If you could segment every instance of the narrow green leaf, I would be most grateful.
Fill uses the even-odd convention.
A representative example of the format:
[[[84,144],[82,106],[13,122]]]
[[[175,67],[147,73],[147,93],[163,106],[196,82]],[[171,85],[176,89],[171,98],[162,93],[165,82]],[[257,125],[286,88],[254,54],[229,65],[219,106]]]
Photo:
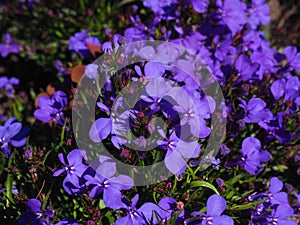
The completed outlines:
[[[192,189],[194,187],[204,187],[208,188],[212,190],[217,194],[220,195],[217,189],[211,184],[205,181],[193,181],[192,183],[191,181],[191,185]]]

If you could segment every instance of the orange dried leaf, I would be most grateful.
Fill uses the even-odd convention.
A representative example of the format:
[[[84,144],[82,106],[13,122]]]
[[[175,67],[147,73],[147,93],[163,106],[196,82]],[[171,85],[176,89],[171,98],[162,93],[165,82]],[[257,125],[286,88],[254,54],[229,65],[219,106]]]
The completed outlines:
[[[84,74],[85,65],[78,65],[74,67],[71,72],[71,79],[74,83],[78,83]]]

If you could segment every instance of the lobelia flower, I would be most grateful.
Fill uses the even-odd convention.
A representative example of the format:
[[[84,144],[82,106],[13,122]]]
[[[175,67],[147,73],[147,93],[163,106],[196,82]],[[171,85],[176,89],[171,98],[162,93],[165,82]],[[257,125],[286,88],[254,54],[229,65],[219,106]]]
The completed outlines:
[[[12,39],[10,34],[8,33],[6,33],[3,37],[4,43],[0,43],[0,51],[1,55],[4,59],[6,57],[11,53],[18,53],[20,52],[20,48]]]
[[[88,78],[92,79],[96,79],[96,78],[98,74],[98,65],[94,64],[89,64],[87,65],[86,65],[85,69],[85,73]]]
[[[287,220],[287,218],[289,218],[293,215],[294,211],[290,206],[279,205],[272,211],[270,216],[267,218],[267,222],[266,225],[297,225],[296,221],[291,220]]]
[[[176,18],[177,16],[178,18],[178,14],[176,14],[177,10],[177,1],[173,0],[167,0],[163,1],[155,0],[145,0],[143,4],[144,4],[145,7],[151,8],[155,15],[159,18],[161,17],[165,19],[166,20],[171,20]]]
[[[198,99],[194,101],[191,100],[191,96],[189,96],[186,92],[182,92],[182,88],[174,87],[167,94],[172,97],[175,101],[176,105],[174,103],[173,109],[180,114],[180,124],[184,130],[184,124],[188,126],[190,131],[185,133],[190,133],[199,138],[203,138],[207,137],[210,133],[210,128],[206,126],[206,122],[205,122],[204,118],[209,118],[211,111],[210,105],[206,98]]]
[[[291,70],[295,69],[296,71],[300,72],[300,53],[297,52],[297,48],[294,46],[288,46],[284,49],[284,53],[288,62],[287,61],[287,65],[290,69]]]
[[[67,104],[67,95],[62,91],[56,91],[52,97],[51,96],[51,100],[48,96],[42,96],[38,99],[38,103],[39,109],[35,110],[34,114],[35,118],[44,122],[48,122],[52,120],[56,123],[61,126],[63,126],[65,122],[65,118],[63,112],[62,112],[64,108]]]
[[[217,59],[225,64],[233,64],[234,60],[234,59],[236,56],[236,48],[232,46],[232,42],[231,38],[227,38],[227,39],[220,41],[221,42],[217,41],[216,42],[215,54],[214,54]]]
[[[76,222],[77,221],[71,218],[64,218],[66,219],[62,219],[60,222],[53,224],[56,225],[78,225],[78,223]]]
[[[192,5],[196,12],[200,13],[204,13],[207,9],[208,5],[208,0],[191,0]]]
[[[272,112],[267,108],[266,107],[266,103],[262,100],[260,98],[256,98],[254,97],[249,100],[248,105],[245,100],[241,99],[240,98],[241,104],[238,105],[245,110],[245,116],[243,120],[246,122],[244,123],[257,123],[261,121],[268,121],[272,119],[273,117]]]
[[[200,153],[200,146],[197,141],[193,141],[187,142],[183,141],[177,137],[175,131],[171,134],[170,138],[168,138],[161,132],[160,132],[164,139],[165,140],[160,140],[158,141],[158,145],[164,149],[168,151],[164,159],[164,162],[166,166],[172,173],[177,175],[181,174],[185,171],[186,167],[186,162],[184,158],[190,158],[197,157]]]
[[[287,102],[285,101],[290,100],[294,101],[299,96],[300,82],[298,77],[296,76],[288,76],[281,79],[277,80],[273,82],[270,88],[272,94],[275,100],[277,100],[284,96],[283,102]]]
[[[273,116],[275,117],[269,121],[261,121],[258,123],[260,127],[264,128],[267,132],[277,139],[281,144],[288,144],[291,140],[292,137],[291,132],[286,129],[284,125],[284,113],[282,112],[280,112],[276,114],[278,115]]]
[[[166,198],[163,198],[159,201],[158,206],[162,208],[164,210],[160,213],[159,218],[163,221],[167,221],[179,212],[176,201],[174,198],[168,197],[164,197]],[[183,220],[184,222],[184,216],[185,212],[182,208],[181,211],[176,220],[175,224],[182,224]]]
[[[287,219],[289,218],[293,215],[294,211],[290,206],[278,205],[274,207],[273,208],[271,212],[264,212],[261,214],[257,215],[253,215],[251,219],[254,223],[254,224],[275,225],[297,225],[296,221]]]
[[[268,191],[259,194],[253,195],[251,195],[248,197],[250,201],[257,200],[266,199],[268,200],[264,203],[262,204],[266,207],[267,207],[271,205],[284,205],[287,207],[289,207],[288,202],[288,196],[286,192],[281,191],[283,187],[283,183],[276,177],[272,177],[270,180],[270,186]]]
[[[73,149],[67,156],[68,163],[66,163],[63,154],[61,153],[58,154],[58,157],[62,164],[65,167],[54,172],[53,176],[58,176],[62,174],[66,174],[66,176],[63,182],[63,186],[66,192],[70,194],[72,194],[72,185],[76,188],[80,188],[79,178],[80,178],[89,167],[89,166],[83,164],[83,159],[87,160],[86,156],[86,152],[83,150],[77,149]]]
[[[140,195],[136,194],[133,199],[131,204],[130,202],[126,197],[122,197],[123,207],[126,210],[127,216],[120,218],[116,220],[114,225],[138,225],[153,224],[157,224],[159,218],[163,218],[167,212],[166,210],[162,209],[158,206],[153,203],[149,202],[144,203],[141,207],[137,209],[136,206],[137,203]]]
[[[224,24],[228,27],[233,34],[234,34],[242,29],[242,27],[246,22],[246,15],[245,11],[247,7],[245,3],[238,0],[228,0],[222,1],[218,0],[217,2],[217,6],[220,7],[219,11],[220,15],[219,15]]]
[[[11,98],[14,98],[15,91],[13,87],[14,85],[18,85],[20,81],[19,80],[19,79],[13,77],[9,79],[7,78],[9,77],[4,76],[2,77],[0,77],[0,89],[2,89],[3,88],[8,96]]]
[[[161,108],[163,112],[167,112],[168,110],[168,106],[167,108],[163,97],[167,96],[167,92],[171,89],[171,84],[163,78],[161,77],[158,77],[150,79],[146,86],[145,90],[146,92],[145,94],[141,96],[141,99],[150,104],[150,110],[151,108],[153,114],[157,112],[158,112]],[[146,72],[146,68],[145,66],[145,70]]]
[[[260,24],[265,25],[267,25],[270,21],[270,9],[268,3],[267,5],[265,0],[252,0],[251,3],[251,8],[249,8],[249,14],[248,23],[251,25],[252,29],[256,29]]]
[[[103,156],[99,156],[99,160],[100,164],[96,171],[97,171],[94,177],[87,174],[84,178],[87,180],[86,184],[92,187],[89,197],[93,199],[97,198],[103,192],[103,200],[106,206],[113,209],[118,209],[122,207],[123,203],[121,200],[122,195],[120,190],[128,190],[132,188],[135,182],[129,177],[124,175],[113,176],[116,172],[116,163],[112,161],[109,157]]]
[[[251,61],[254,63],[258,63],[260,66],[259,70],[257,71],[258,79],[261,81],[265,73],[276,73],[278,69],[276,66],[277,63],[274,57],[275,51],[268,45],[262,45],[262,46],[255,50],[250,56]]]
[[[258,63],[251,63],[251,62],[248,56],[244,55],[240,55],[237,59],[235,63],[235,67],[238,73],[238,75],[240,75],[242,80],[244,81],[255,80],[259,79],[258,75],[256,73],[258,70],[260,66]]]
[[[80,55],[81,58],[85,58],[92,57],[92,55],[87,46],[89,44],[100,46],[100,42],[98,38],[94,37],[89,37],[88,34],[89,33],[88,30],[83,30],[83,31],[75,33],[75,35],[70,38],[69,41],[69,50],[75,52]]]
[[[115,115],[115,113],[110,111],[112,110],[111,109],[101,102],[97,102],[97,106],[98,106],[100,110],[106,112],[109,116],[109,118],[100,118],[95,121],[91,127],[89,131],[89,136],[92,141],[97,143],[101,142],[108,137],[109,134],[114,134],[113,127],[113,123],[117,123],[118,122],[122,119],[122,115]],[[115,137],[116,136],[112,136],[112,141],[115,146],[119,146]]]
[[[254,137],[248,137],[243,140],[242,145],[242,156],[238,164],[240,166],[244,166],[245,170],[250,173],[250,174],[255,175],[261,172],[263,169],[261,164],[266,162],[270,160],[270,156],[269,152],[265,150],[261,150],[261,144],[259,140]]]
[[[54,64],[54,67],[57,69],[58,73],[57,71],[57,76],[59,76],[59,77],[65,74],[66,74],[66,70],[63,66],[63,64],[60,60],[56,60]]]
[[[26,225],[30,224],[35,225],[52,225],[52,224],[49,219],[54,217],[54,211],[50,209],[49,205],[46,210],[41,210],[41,203],[39,200],[35,199],[31,199],[27,202],[26,206],[27,212],[22,212],[22,213],[18,221],[20,225]]]
[[[20,147],[25,145],[26,143],[26,139],[27,131],[22,128],[22,124],[18,122],[17,122],[16,118],[12,117],[7,120],[3,126],[0,126],[0,147],[3,152],[7,158],[8,158],[10,154],[9,145],[10,144],[15,147]]]
[[[207,224],[216,225],[233,225],[234,223],[233,219],[230,217],[226,215],[222,215],[222,214],[226,209],[226,200],[222,197],[216,194],[213,195],[208,198],[206,206],[206,211],[207,213],[205,214],[201,212],[193,212],[191,215],[195,216],[195,218],[189,219],[185,221],[185,224],[190,225],[209,225]]]
[[[16,186],[12,186],[12,193],[15,195],[19,195],[19,192]],[[1,193],[7,190],[7,188],[1,188],[0,190],[0,194]]]

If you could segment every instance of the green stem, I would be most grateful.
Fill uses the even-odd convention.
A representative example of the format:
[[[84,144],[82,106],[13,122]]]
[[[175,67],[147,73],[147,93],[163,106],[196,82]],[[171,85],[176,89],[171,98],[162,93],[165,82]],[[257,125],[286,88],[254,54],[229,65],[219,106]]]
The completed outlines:
[[[10,170],[12,165],[12,159],[13,159],[15,155],[15,150],[11,155],[8,161],[8,172],[6,186],[7,200],[6,205],[9,206],[10,202],[14,201],[13,200],[12,193],[13,175]]]
[[[85,12],[86,11],[85,6],[85,4],[83,0],[80,0],[80,6],[82,11]]]
[[[43,198],[42,206],[42,210],[45,210],[46,208],[47,203],[50,196],[52,192],[53,184],[54,183],[52,183],[49,190],[46,195],[44,199]]]

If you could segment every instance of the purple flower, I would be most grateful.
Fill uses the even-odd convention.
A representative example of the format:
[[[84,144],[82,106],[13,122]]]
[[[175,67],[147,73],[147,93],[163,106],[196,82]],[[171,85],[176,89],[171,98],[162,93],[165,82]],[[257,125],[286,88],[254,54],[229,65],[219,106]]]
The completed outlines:
[[[233,64],[234,59],[236,55],[236,48],[232,46],[232,42],[231,38],[228,38],[224,40],[217,43],[215,52],[215,56],[217,59],[225,64]]]
[[[89,64],[87,65],[86,65],[85,69],[85,73],[88,78],[92,79],[96,79],[96,78],[98,75],[98,65],[94,64]]]
[[[98,102],[97,105],[100,109],[100,110],[105,112],[109,114],[110,117],[108,118],[100,118],[95,121],[90,129],[89,134],[90,139],[94,142],[99,143],[97,142],[101,142],[108,137],[108,136],[112,131],[112,124],[115,119],[117,119],[115,116],[107,106],[101,102]]]
[[[270,186],[268,191],[253,195],[251,195],[248,197],[250,201],[265,199],[267,200],[264,204],[263,202],[264,207],[268,207],[272,205],[272,206],[277,205],[284,205],[287,207],[289,207],[288,202],[288,196],[286,192],[281,191],[283,187],[283,183],[276,177],[272,177],[270,180]]]
[[[1,77],[0,78],[0,89],[2,89],[3,88],[8,96],[11,98],[14,98],[15,91],[13,87],[14,85],[18,85],[20,81],[19,80],[19,79],[13,77],[9,79],[5,76]]]
[[[171,218],[179,212],[177,208],[176,200],[174,198],[168,197],[164,197],[166,198],[161,199],[158,204],[162,209],[164,209],[160,214],[160,219],[165,220],[165,221],[170,219]],[[182,210],[176,219],[175,225],[176,224],[182,224],[184,217],[185,212],[186,211]]]
[[[235,63],[235,66],[238,73],[238,75],[240,75],[242,80],[245,81],[260,79],[256,73],[258,70],[260,66],[258,63],[251,63],[250,59],[245,55],[240,55],[237,59]]]
[[[63,219],[59,222],[53,225],[78,225],[78,224],[74,219],[70,218],[66,218],[64,219]]]
[[[48,122],[52,120],[58,124],[58,125],[63,126],[65,121],[65,119],[64,115],[62,111],[63,109],[67,104],[67,95],[62,91],[56,91],[52,97],[51,99],[47,96],[41,96],[38,100],[39,109],[35,110],[34,114],[35,118],[44,122]]]
[[[249,100],[248,105],[245,100],[241,99],[240,98],[241,104],[238,105],[245,110],[245,114],[244,121],[247,123],[257,123],[261,121],[268,121],[272,119],[273,117],[272,113],[268,108],[264,108],[266,107],[266,103],[262,100],[260,98],[256,98],[254,97]]]
[[[276,224],[281,225],[297,225],[296,221],[292,220],[287,220],[287,218],[289,218],[293,215],[294,211],[290,206],[282,205],[280,205],[274,209],[271,214],[267,219],[267,221],[266,225],[272,225]]]
[[[175,0],[166,0],[162,1],[156,0],[145,0],[143,4],[144,4],[145,7],[148,7],[152,9],[156,16],[158,18],[162,17],[163,18],[166,20],[171,20],[176,18],[177,16],[178,18],[177,5],[177,1]]]
[[[69,186],[72,185],[76,188],[80,188],[79,180],[87,169],[90,167],[82,163],[84,158],[86,161],[86,152],[83,150],[78,149],[74,149],[67,155],[67,159],[68,161],[66,164],[63,154],[61,153],[58,154],[58,157],[64,167],[54,172],[53,176],[58,176],[62,174],[66,174],[66,176],[63,182],[63,186],[66,192],[70,194],[72,194],[72,188]]]
[[[165,135],[163,141],[158,141],[158,144],[166,150],[167,150],[167,153],[164,160],[166,167],[174,174],[181,174],[185,171],[186,167],[186,162],[184,158],[190,158],[197,157],[200,153],[200,146],[197,141],[193,141],[187,142],[183,141],[177,137],[175,132],[174,131],[168,139]]]
[[[266,162],[270,160],[270,155],[268,151],[262,150],[261,149],[261,144],[259,140],[254,137],[247,137],[247,138],[243,140],[242,147],[242,156],[239,163],[240,166],[244,166],[245,170],[250,173],[250,174],[255,175],[261,172],[263,169],[261,164]]]
[[[174,99],[176,103],[173,108],[176,112],[180,113],[180,122],[181,126],[187,125],[190,129],[190,133],[199,138],[203,138],[207,137],[210,133],[210,128],[206,126],[206,122],[205,122],[204,118],[209,118],[210,114],[213,110],[210,108],[212,104],[208,103],[208,99],[205,98],[201,99],[195,99],[192,101],[190,96],[184,92],[183,93],[181,88],[174,87],[169,91],[168,95]]]
[[[288,144],[291,140],[292,137],[290,131],[289,131],[285,128],[284,121],[284,113],[282,112],[280,112],[276,114],[278,115],[273,116],[275,117],[269,121],[260,121],[258,124],[268,132],[268,134],[272,135],[274,137],[282,144]]]
[[[284,97],[283,101],[286,102],[287,100],[291,100],[293,101],[299,96],[300,82],[298,77],[296,76],[289,76],[275,81],[272,84],[270,89],[275,100],[279,100],[283,95]]]
[[[223,156],[225,156],[230,153],[230,149],[226,146],[227,145],[221,144],[220,149],[220,154]]]
[[[288,62],[288,64],[287,64],[291,69],[295,69],[296,71],[300,72],[300,53],[297,53],[297,48],[294,46],[288,46],[284,49],[284,53]]]
[[[290,206],[286,205],[278,205],[270,212],[264,212],[260,213],[257,215],[252,216],[252,221],[256,223],[253,224],[275,225],[297,225],[296,221],[287,219],[289,218],[293,215],[294,211]]]
[[[260,24],[265,25],[267,25],[270,21],[270,9],[268,5],[269,4],[266,4],[265,0],[252,0],[251,8],[249,10],[249,16],[248,23],[251,25],[252,29],[256,29]]]
[[[250,55],[250,58],[253,63],[258,63],[260,66],[259,70],[257,71],[258,79],[261,80],[262,80],[264,74],[269,73],[275,73],[278,69],[278,67],[276,67],[276,61],[274,57],[275,52],[268,44],[267,46],[263,44],[262,46],[261,46],[257,49]]]
[[[73,51],[80,55],[81,58],[87,58],[92,56],[92,55],[87,46],[87,44],[93,44],[99,46],[100,46],[100,41],[95,37],[89,37],[88,34],[88,30],[83,30],[83,31],[75,33],[76,34],[69,39],[69,50]]]
[[[192,5],[196,12],[201,13],[205,12],[208,6],[208,0],[191,0]]]
[[[15,195],[19,195],[19,192],[16,186],[12,186],[12,193]],[[1,193],[7,190],[7,188],[1,188],[0,190],[0,194]]]
[[[114,225],[139,225],[152,224],[156,224],[159,222],[158,219],[164,217],[166,210],[161,209],[160,207],[152,203],[148,202],[144,203],[141,207],[137,209],[136,207],[137,201],[138,203],[139,195],[137,194],[133,197],[132,203],[125,197],[122,198],[123,206],[124,209],[126,210],[127,216],[117,219]]]
[[[22,133],[22,124],[18,122],[17,122],[16,118],[12,117],[13,118],[8,119],[3,126],[0,126],[0,147],[1,149],[4,153],[7,158],[8,158],[10,154],[9,145],[10,144],[15,147],[20,147],[25,145],[26,143],[26,139],[25,135],[27,134]]]
[[[222,1],[217,1],[217,3],[220,8],[219,10],[220,16],[223,22],[230,30],[233,34],[234,34],[239,31],[246,22],[246,12],[245,14],[246,7],[245,3],[238,0],[225,0],[223,4],[222,5]]]
[[[52,224],[49,219],[54,217],[54,211],[50,209],[49,205],[46,210],[41,210],[41,203],[39,200],[35,199],[31,199],[27,202],[26,206],[27,212],[22,212],[22,213],[18,221],[21,225],[26,225],[30,224],[39,225],[52,225]]]
[[[122,195],[120,190],[128,190],[132,188],[134,183],[130,177],[123,175],[113,176],[116,172],[116,163],[112,161],[109,157],[104,156],[100,156],[99,159],[100,164],[94,177],[86,174],[85,179],[87,180],[86,185],[90,185],[92,188],[90,194],[90,198],[93,199],[97,198],[99,194],[103,193],[103,200],[106,206],[114,209],[118,209],[124,206],[121,200]]]
[[[4,43],[2,44],[0,44],[0,51],[1,55],[4,59],[6,57],[11,53],[18,53],[20,52],[20,48],[19,45],[15,44],[15,43],[12,39],[9,33],[6,33],[3,37]]]
[[[112,113],[110,108],[101,102],[97,102],[97,105],[101,111],[106,112],[109,116],[109,118],[100,118],[95,121],[92,125],[89,131],[89,136],[92,141],[96,143],[102,142],[103,140],[107,138],[109,134],[113,134],[111,140],[115,147],[120,148],[120,145],[124,144],[127,140],[124,137],[124,133],[126,129],[126,119],[128,119],[131,115],[130,111],[126,111],[119,115],[116,110]],[[120,98],[115,102],[114,109],[115,109],[118,109],[120,105],[121,107],[122,102],[122,98]]]
[[[60,77],[61,76],[65,74],[66,72],[66,70],[63,66],[62,62],[59,60],[58,60],[54,63],[54,67],[58,70],[57,75],[58,76]]]
[[[206,207],[206,211],[207,213],[205,214],[201,212],[196,212],[192,213],[193,216],[197,216],[195,218],[186,220],[184,224],[194,224],[205,225],[209,224],[214,225],[214,224],[219,225],[233,225],[234,223],[233,219],[230,217],[226,215],[222,215],[222,214],[226,209],[226,200],[222,197],[218,195],[214,194],[215,195],[210,196],[207,202]]]

